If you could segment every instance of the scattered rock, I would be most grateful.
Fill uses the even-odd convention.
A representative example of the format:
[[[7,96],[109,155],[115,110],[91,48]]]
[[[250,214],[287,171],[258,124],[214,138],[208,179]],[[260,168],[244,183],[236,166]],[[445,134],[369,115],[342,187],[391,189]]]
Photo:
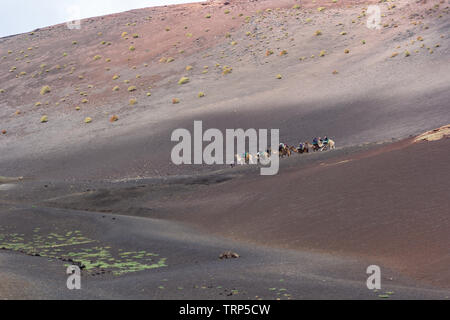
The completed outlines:
[[[224,259],[235,259],[240,258],[240,255],[234,252],[230,251],[227,251],[223,253],[219,256],[219,259],[223,260]]]

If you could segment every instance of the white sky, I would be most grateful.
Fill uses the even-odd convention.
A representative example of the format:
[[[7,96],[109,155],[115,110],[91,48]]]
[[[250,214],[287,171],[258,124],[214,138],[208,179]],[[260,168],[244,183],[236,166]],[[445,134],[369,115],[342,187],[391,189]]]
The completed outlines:
[[[140,8],[155,6],[194,2],[199,2],[199,0],[0,0],[0,37],[32,31],[34,29],[70,21],[75,19],[72,8],[78,8],[80,19],[98,16]]]

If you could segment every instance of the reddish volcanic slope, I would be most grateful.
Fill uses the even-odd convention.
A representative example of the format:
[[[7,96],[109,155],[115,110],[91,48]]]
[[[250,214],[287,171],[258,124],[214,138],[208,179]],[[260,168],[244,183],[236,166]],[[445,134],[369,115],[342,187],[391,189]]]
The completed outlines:
[[[167,160],[170,149],[170,134],[175,128],[191,126],[193,120],[208,120],[208,125],[219,128],[252,127],[280,128],[283,140],[293,143],[323,134],[334,136],[340,146],[377,141],[417,134],[450,122],[448,110],[448,6],[437,1],[381,3],[381,31],[366,28],[368,4],[379,1],[320,1],[319,2],[268,1],[221,1],[144,9],[83,20],[80,30],[70,30],[63,24],[20,35],[0,39],[0,129],[5,132],[0,137],[2,167],[12,175],[42,175],[64,177],[58,169],[66,162],[73,177],[136,176],[177,173],[186,169],[171,166]],[[188,83],[179,86],[180,77],[190,78]],[[134,164],[129,163],[128,156],[134,157]],[[171,102],[176,98],[181,101],[177,105]],[[83,154],[83,164],[76,158]]]

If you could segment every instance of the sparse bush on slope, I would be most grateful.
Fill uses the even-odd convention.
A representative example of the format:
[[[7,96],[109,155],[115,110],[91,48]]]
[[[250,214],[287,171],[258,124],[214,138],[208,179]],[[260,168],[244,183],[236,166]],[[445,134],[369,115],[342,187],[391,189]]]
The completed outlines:
[[[191,80],[190,79],[186,77],[182,77],[178,82],[179,85],[182,85],[187,83]]]
[[[42,87],[40,91],[40,95],[44,95],[50,92],[51,92],[51,88],[47,85],[43,87]]]

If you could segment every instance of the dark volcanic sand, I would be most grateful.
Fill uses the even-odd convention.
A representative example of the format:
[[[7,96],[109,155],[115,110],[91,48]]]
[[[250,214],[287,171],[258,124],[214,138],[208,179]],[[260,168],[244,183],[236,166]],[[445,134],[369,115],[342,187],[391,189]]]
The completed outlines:
[[[392,298],[446,298],[449,294],[448,253],[449,238],[447,185],[449,156],[448,138],[440,141],[411,144],[411,140],[382,145],[343,149],[332,152],[299,156],[283,161],[281,173],[273,177],[259,177],[256,168],[236,168],[213,174],[159,180],[151,179],[123,182],[83,182],[71,183],[25,180],[9,191],[3,191],[1,225],[14,232],[27,234],[39,226],[44,231],[79,230],[100,244],[130,250],[156,252],[167,259],[167,267],[120,276],[83,274],[85,287],[80,294],[66,291],[63,261],[48,262],[44,257],[33,257],[1,250],[2,275],[10,282],[24,282],[23,290],[29,297],[52,298],[173,298],[177,299],[218,298],[261,298],[265,299],[288,298],[376,298],[385,291],[396,293]],[[383,267],[383,290],[377,293],[370,292],[365,286],[365,268],[372,263]],[[243,257],[232,261],[219,261],[218,254],[229,249],[236,251]],[[22,291],[16,290],[3,292],[4,298],[19,297]],[[174,220],[185,222],[200,229],[182,226]],[[25,261],[33,261],[31,266],[17,269]],[[227,240],[219,235],[239,241]],[[238,290],[229,297],[231,290]]]

